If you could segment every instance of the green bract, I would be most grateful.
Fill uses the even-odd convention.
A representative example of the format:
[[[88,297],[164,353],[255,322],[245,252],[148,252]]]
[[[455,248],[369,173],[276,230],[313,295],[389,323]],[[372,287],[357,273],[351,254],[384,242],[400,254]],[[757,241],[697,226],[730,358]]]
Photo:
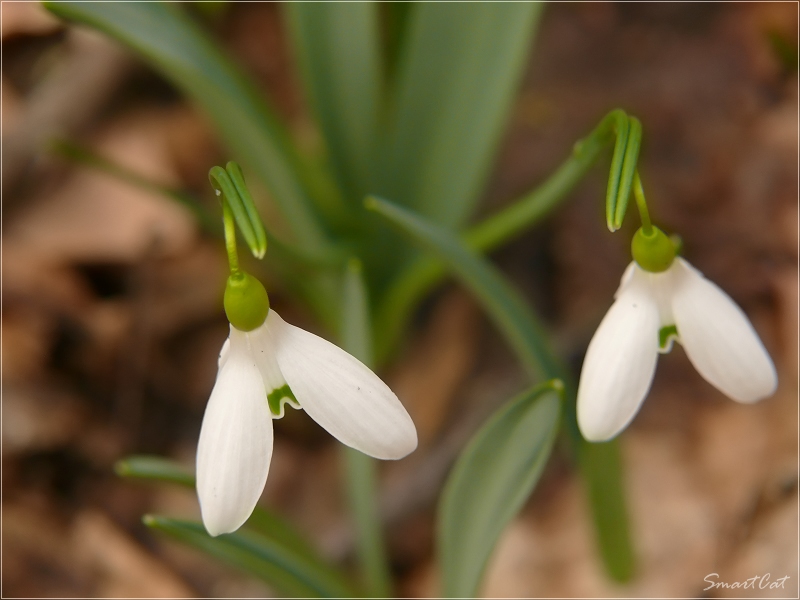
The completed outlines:
[[[269,301],[267,293],[260,281],[245,272],[237,271],[229,276],[224,295],[224,307],[228,320],[233,326],[241,331],[251,331],[261,326],[266,319],[269,309]]]
[[[671,265],[676,255],[675,246],[668,236],[658,228],[653,226],[649,234],[644,232],[642,228],[638,229],[634,235],[631,244],[632,257],[643,270],[656,273],[666,271]]]

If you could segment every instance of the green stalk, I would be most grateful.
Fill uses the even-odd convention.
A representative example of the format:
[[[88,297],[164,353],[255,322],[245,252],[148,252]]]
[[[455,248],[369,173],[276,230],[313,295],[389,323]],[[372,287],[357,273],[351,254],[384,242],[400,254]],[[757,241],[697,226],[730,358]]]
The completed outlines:
[[[239,269],[238,255],[237,251],[234,219],[232,211],[228,203],[223,201],[222,205],[223,211],[224,234],[226,250],[231,274],[237,273]]]
[[[388,598],[391,594],[391,578],[376,501],[378,496],[377,472],[375,460],[359,451],[343,446],[342,458],[345,469],[348,501],[355,528],[357,549],[362,581],[368,598]]]
[[[381,529],[378,504],[378,477],[375,460],[359,451],[342,446],[342,462],[344,467],[348,501],[355,528],[357,549],[362,578],[368,597],[385,598],[391,595],[391,578],[385,546]],[[346,267],[343,280],[341,327],[340,336],[343,348],[368,366],[373,366],[368,294],[362,275],[361,262],[352,258]]]
[[[617,114],[614,110],[587,137],[575,144],[572,154],[558,169],[539,186],[501,211],[467,230],[462,236],[463,243],[472,250],[483,253],[488,253],[520,235],[547,216],[576,186],[595,162],[615,134],[613,128]],[[398,275],[384,298],[375,320],[376,339],[379,344],[376,349],[376,359],[379,364],[385,361],[405,329],[413,307],[447,272],[442,260],[423,254]]]
[[[643,231],[646,235],[650,235],[652,232],[652,225],[647,206],[643,188],[640,177],[637,170],[634,177],[634,183],[633,190],[635,199],[640,216]]]
[[[447,262],[454,275],[471,290],[535,380],[560,378],[565,384],[564,423],[569,442],[585,483],[593,518],[599,551],[610,576],[621,582],[629,580],[634,574],[634,554],[630,538],[622,476],[621,458],[617,440],[600,444],[589,443],[580,435],[576,413],[576,385],[568,376],[568,370],[550,346],[537,316],[521,296],[488,260],[469,250],[452,234],[393,204],[371,197],[364,202],[367,209],[379,213],[426,248]]]

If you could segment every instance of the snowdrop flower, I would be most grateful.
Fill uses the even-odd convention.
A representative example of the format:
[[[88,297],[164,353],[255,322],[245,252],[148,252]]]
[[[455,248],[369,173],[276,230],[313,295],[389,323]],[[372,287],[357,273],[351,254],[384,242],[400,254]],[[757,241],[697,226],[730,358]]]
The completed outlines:
[[[673,339],[680,342],[692,364],[706,380],[728,396],[741,403],[752,403],[773,394],[777,386],[777,375],[772,361],[747,317],[728,295],[683,259],[675,256],[674,243],[662,232],[653,226],[649,235],[638,229],[631,246],[634,259],[625,272],[613,304],[599,326],[588,347],[581,374],[577,398],[578,423],[585,438],[590,441],[603,441],[611,439],[623,430],[637,413],[651,385],[659,352],[664,353],[671,351]]]
[[[255,278],[240,271],[229,278],[225,294],[225,309],[231,323],[230,334],[220,353],[218,375],[204,415],[197,452],[197,488],[204,526],[212,536],[235,531],[246,521],[254,509],[267,480],[273,446],[273,419],[282,418],[286,404],[304,411],[341,442],[376,458],[399,459],[413,451],[417,444],[416,429],[406,410],[388,386],[358,360],[326,340],[287,323],[269,306],[266,291]]]

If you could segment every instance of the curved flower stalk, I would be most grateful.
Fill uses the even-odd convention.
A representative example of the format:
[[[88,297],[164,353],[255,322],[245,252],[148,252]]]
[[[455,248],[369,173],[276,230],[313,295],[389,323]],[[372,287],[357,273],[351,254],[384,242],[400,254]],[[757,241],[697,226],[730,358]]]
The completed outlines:
[[[751,403],[772,395],[777,387],[777,377],[774,365],[757,334],[744,313],[728,295],[683,259],[676,256],[675,243],[662,232],[650,224],[638,176],[636,190],[643,226],[635,234],[632,244],[633,261],[626,270],[613,304],[599,326],[588,347],[581,374],[577,396],[577,414],[579,427],[586,440],[598,442],[609,440],[621,432],[635,416],[648,392],[654,375],[658,353],[669,353],[675,340],[681,343],[694,367],[708,382],[738,402]]]

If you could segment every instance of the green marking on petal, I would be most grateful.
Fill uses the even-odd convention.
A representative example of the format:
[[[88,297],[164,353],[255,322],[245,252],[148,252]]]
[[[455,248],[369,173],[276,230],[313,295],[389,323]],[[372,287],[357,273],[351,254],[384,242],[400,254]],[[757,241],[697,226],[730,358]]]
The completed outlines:
[[[274,416],[279,418],[283,416],[283,405],[288,402],[294,409],[301,409],[300,405],[288,384],[282,385],[282,387],[275,389],[267,395],[268,404],[270,409]]]
[[[678,332],[677,328],[674,324],[661,328],[659,331],[659,351],[662,353],[666,353],[671,350],[674,340],[678,339]]]

